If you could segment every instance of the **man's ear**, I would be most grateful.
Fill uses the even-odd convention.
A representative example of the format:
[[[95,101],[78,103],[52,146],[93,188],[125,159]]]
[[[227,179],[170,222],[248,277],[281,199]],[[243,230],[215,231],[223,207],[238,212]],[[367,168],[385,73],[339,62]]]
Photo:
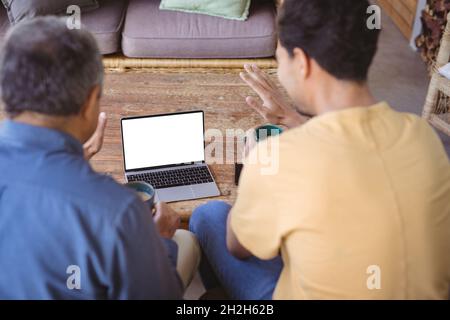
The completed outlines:
[[[293,52],[293,55],[294,63],[296,66],[296,70],[299,70],[300,72],[299,74],[304,78],[310,77],[309,76],[311,72],[311,59],[303,50],[299,48],[295,48]]]
[[[95,85],[91,90],[85,102],[80,111],[80,115],[84,118],[88,118],[93,109],[97,106],[98,100],[100,95],[100,91],[101,89],[99,85]]]

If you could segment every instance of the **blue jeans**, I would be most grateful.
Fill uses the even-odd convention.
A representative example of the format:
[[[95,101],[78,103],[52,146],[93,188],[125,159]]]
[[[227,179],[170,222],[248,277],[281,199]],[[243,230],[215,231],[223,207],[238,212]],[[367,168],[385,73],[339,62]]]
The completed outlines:
[[[269,261],[263,261],[254,257],[244,260],[240,260],[231,255],[227,249],[226,244],[226,225],[227,217],[231,208],[228,204],[218,201],[213,201],[199,207],[194,211],[190,220],[190,229],[198,238],[203,254],[202,261],[200,265],[200,273],[204,285],[207,290],[219,287],[222,287],[232,299],[241,300],[268,300],[272,299],[273,293],[281,272],[283,265],[281,258],[279,257]]]

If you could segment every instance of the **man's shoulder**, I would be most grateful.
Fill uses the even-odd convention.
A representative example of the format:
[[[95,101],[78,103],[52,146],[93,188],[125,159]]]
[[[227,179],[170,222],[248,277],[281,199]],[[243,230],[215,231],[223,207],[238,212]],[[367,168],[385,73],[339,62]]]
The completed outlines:
[[[87,178],[85,183],[86,189],[86,193],[95,195],[92,199],[93,202],[110,206],[117,208],[121,207],[125,204],[129,204],[136,200],[137,198],[136,194],[130,189],[120,184],[115,180],[111,177],[100,173],[93,172],[91,176]]]
[[[429,122],[425,119],[415,114],[409,113],[404,113],[396,112],[397,115],[405,124],[411,131],[428,136],[435,133],[435,132]]]
[[[393,146],[398,147],[399,144],[404,144],[412,147],[414,146],[422,151],[427,150],[430,152],[434,151],[440,152],[444,150],[442,143],[438,136],[438,135],[429,122],[424,118],[412,113],[399,112],[392,110],[389,117],[390,123],[390,132],[395,132],[396,142]]]
[[[33,171],[40,171],[43,173],[35,173],[31,172],[28,178],[25,174],[19,175],[17,181],[5,182],[11,185],[15,184],[24,187],[30,184],[27,180],[31,180],[33,189],[38,192],[40,191],[48,197],[53,197],[56,201],[60,201],[62,206],[69,206],[82,208],[81,213],[85,212],[93,218],[98,217],[99,218],[116,219],[118,215],[122,215],[128,211],[139,200],[136,194],[130,189],[118,183],[110,176],[96,172],[87,161],[78,156],[55,155],[53,159],[45,161],[42,165],[38,165]]]
[[[398,139],[397,135],[403,135],[408,134],[415,137],[421,136],[427,138],[434,137],[435,133],[431,126],[426,120],[419,116],[411,113],[399,112],[393,109],[386,103],[380,103],[373,108],[361,109],[350,109],[346,111],[327,114],[312,119],[303,125],[288,131],[281,136],[280,141],[280,149],[287,148],[294,146],[308,146],[313,151],[320,148],[312,148],[319,146],[323,143],[327,145],[342,142],[343,138],[351,140],[358,134],[358,130],[364,127],[362,134],[365,137],[372,137],[367,129],[370,125],[370,130],[378,129],[371,134],[380,134],[384,137],[394,136],[393,138]],[[384,130],[378,130],[383,126]]]
[[[119,183],[109,175],[102,174],[94,171],[88,163],[82,164],[81,165],[83,173],[79,175],[79,179],[74,186],[77,190],[77,183],[80,187],[78,192],[73,194],[80,196],[80,198],[84,199],[93,206],[105,208],[106,211],[115,212],[117,213],[124,212],[137,201],[139,201],[137,195],[130,189]],[[76,168],[73,168],[73,174],[77,174]],[[72,192],[76,192],[73,189]]]
[[[62,199],[66,199],[70,202],[70,206],[82,209],[80,213],[86,216],[89,221],[102,221],[113,226],[118,224],[125,218],[130,215],[134,215],[140,208],[140,201],[136,193],[115,181],[112,177],[95,172],[87,162],[85,165],[81,164],[81,170],[79,173],[76,167],[69,169],[68,175],[74,179],[72,184],[68,188],[64,189],[55,190],[55,185],[50,186]]]

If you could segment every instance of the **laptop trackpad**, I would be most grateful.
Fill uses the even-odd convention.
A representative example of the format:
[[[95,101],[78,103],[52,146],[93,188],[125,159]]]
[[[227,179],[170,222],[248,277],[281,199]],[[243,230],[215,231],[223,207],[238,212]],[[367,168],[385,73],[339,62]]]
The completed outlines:
[[[168,188],[162,189],[158,189],[156,192],[156,201],[171,202],[186,200],[195,198],[194,192],[190,186],[181,186],[179,187]]]

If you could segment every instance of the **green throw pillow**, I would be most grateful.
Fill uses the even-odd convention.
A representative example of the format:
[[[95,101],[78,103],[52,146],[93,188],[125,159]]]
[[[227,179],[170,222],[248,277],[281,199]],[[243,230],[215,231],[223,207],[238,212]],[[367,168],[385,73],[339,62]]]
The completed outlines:
[[[9,19],[12,24],[17,23],[23,19],[32,18],[36,16],[56,14],[64,14],[70,5],[78,5],[84,11],[98,8],[97,0],[1,0],[7,10]]]
[[[241,21],[246,20],[248,17],[251,0],[161,0],[160,10],[171,10],[203,14]]]

